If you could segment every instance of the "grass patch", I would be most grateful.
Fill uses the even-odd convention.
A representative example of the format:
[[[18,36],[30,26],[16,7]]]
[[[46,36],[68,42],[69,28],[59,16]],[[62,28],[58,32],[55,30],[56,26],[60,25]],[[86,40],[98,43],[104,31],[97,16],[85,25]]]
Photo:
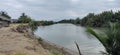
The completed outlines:
[[[59,52],[55,51],[51,52],[54,54],[52,55],[59,55]]]
[[[37,37],[38,41],[42,41],[42,38],[39,37],[38,39]]]
[[[13,52],[9,54],[7,55],[26,55],[26,53],[22,52]]]

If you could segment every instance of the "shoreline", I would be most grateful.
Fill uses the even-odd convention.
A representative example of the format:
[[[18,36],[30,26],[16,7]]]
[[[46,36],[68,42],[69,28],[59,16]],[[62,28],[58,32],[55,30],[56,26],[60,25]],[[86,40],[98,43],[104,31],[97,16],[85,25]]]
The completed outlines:
[[[42,40],[38,42],[43,46],[43,48],[50,50],[48,51],[59,51],[60,54],[65,55],[78,55],[78,53],[69,49],[56,44],[46,40],[41,38],[42,37],[36,36],[42,39]]]
[[[29,28],[31,27],[26,27],[26,28],[28,32],[27,32],[29,37],[32,39],[36,39],[38,43],[42,45],[43,48],[48,50],[53,53],[55,52],[59,54],[60,55],[78,55],[78,53],[67,48],[63,47],[51,42],[44,39],[39,36],[35,35],[31,29]]]

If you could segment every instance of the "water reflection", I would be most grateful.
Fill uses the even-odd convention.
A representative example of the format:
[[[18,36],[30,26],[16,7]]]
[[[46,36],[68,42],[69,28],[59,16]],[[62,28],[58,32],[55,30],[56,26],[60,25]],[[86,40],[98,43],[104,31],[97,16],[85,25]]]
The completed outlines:
[[[74,43],[74,41],[77,41],[80,46],[80,48],[83,54],[86,55],[101,55],[99,54],[100,52],[98,51],[103,51],[104,48],[102,46],[99,41],[95,38],[87,38],[90,36],[88,35],[87,34],[84,27],[78,26],[76,26],[72,24],[54,24],[56,25],[46,26],[42,27],[44,26],[40,26],[36,32],[34,33],[37,35],[39,35],[44,39],[59,45],[63,46],[72,50],[77,51],[76,47]]]

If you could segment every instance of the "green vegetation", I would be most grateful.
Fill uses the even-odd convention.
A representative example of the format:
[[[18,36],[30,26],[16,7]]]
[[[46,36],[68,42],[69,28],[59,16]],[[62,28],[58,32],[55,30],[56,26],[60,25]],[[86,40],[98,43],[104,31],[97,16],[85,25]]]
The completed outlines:
[[[55,24],[55,22],[53,21],[37,21],[35,22],[39,23],[39,25],[43,26]]]
[[[31,20],[33,21],[29,22],[29,26],[31,27],[32,31],[34,31],[39,27],[37,26],[42,26],[51,25],[55,23],[52,21],[37,21]]]
[[[18,22],[19,23],[28,23],[32,21],[32,19],[28,16],[24,14],[26,13],[21,13],[23,14],[19,17]]]
[[[112,23],[116,22],[120,23],[120,11],[114,12],[112,10],[110,11],[105,11],[101,13],[98,14],[90,13],[84,17],[80,19],[79,17],[75,19],[67,19],[69,20],[65,19],[57,22],[51,21],[37,21],[35,22],[40,24],[38,25],[46,26],[47,25],[51,25],[57,23],[66,23],[79,24],[83,26],[96,27],[108,27],[109,22],[113,22]],[[19,17],[18,22],[19,23],[29,23],[33,21],[31,18],[32,17],[27,16],[25,13],[21,13],[23,14]],[[7,13],[2,11],[1,13],[0,11],[0,15],[10,18],[11,18]]]
[[[50,21],[36,21],[30,18],[29,16],[25,15],[25,13],[22,13],[22,14],[19,18],[17,23],[28,23],[32,30],[33,31],[35,31],[36,30],[38,26],[42,26],[51,25],[55,23],[56,22]]]
[[[64,20],[59,21],[56,23],[74,23],[74,19],[70,19],[68,20],[64,19]]]
[[[58,23],[69,23],[76,24],[80,24],[81,20],[79,17],[75,19],[67,19],[69,20],[65,19],[57,22]]]
[[[8,18],[9,20],[11,18],[6,12],[2,11],[1,10],[0,15]]]
[[[39,42],[44,40],[40,37],[38,38],[37,38]]]
[[[33,26],[34,23],[36,27],[37,26],[41,26],[40,25],[44,26],[47,25],[51,25],[55,23],[54,21],[35,21],[28,16],[24,14],[26,13],[21,13],[23,14],[19,17],[18,22],[19,23],[31,23],[29,24]]]
[[[120,12],[115,12],[115,13],[112,11],[105,11],[99,14],[90,13],[82,19],[81,18],[81,23],[79,23],[83,26],[87,26],[96,27],[105,27],[109,25],[109,22],[118,22],[118,19],[120,18],[116,18],[119,17],[119,16]],[[117,15],[118,16],[116,16],[116,15]],[[120,20],[119,20],[119,21],[120,21]]]
[[[104,35],[103,35],[96,33],[93,29],[89,28],[87,29],[87,33],[88,32],[97,38],[102,44],[105,48],[106,52],[107,52],[106,55],[120,55],[120,24],[116,23],[118,24],[110,24],[110,27],[106,29],[108,30],[102,33],[106,34]]]
[[[58,55],[60,54],[56,51],[53,51],[53,55]]]
[[[109,23],[110,22],[115,23],[116,22],[120,23],[120,11],[116,12],[113,12],[112,10],[110,11],[105,11],[99,14],[90,13],[86,16],[80,19],[81,18],[79,18],[74,19],[62,20],[57,23],[66,23],[79,24],[83,26],[96,27],[108,27]]]
[[[22,52],[13,52],[11,53],[7,54],[9,55],[28,55],[26,53]]]
[[[32,21],[28,23],[31,28],[32,31],[38,30],[37,29],[39,25],[39,23],[35,21]]]

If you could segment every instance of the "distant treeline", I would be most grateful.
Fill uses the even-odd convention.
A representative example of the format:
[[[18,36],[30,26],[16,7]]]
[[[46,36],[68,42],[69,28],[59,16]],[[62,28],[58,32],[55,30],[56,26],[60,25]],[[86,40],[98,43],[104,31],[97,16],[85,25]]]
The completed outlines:
[[[24,14],[26,13],[22,13],[22,14],[18,19],[17,23],[29,23],[34,21],[36,25],[41,26],[39,25],[45,26],[46,25],[50,25],[56,23],[53,21],[45,21],[47,20],[37,21],[33,20],[32,18],[26,15]]]
[[[32,18],[28,16],[24,13],[22,13],[22,15],[18,18],[17,22],[16,19],[14,23],[28,23],[32,30],[34,31],[39,27],[37,26],[42,26],[51,25],[55,23],[54,21],[48,21],[44,20],[40,21],[33,20]]]
[[[112,10],[110,11],[105,11],[99,14],[90,13],[86,16],[80,19],[81,18],[72,19],[66,20],[62,20],[57,23],[68,23],[79,24],[83,26],[97,27],[104,27],[108,26],[108,25],[111,21],[112,23],[116,22],[120,23],[120,11],[114,12]]]
[[[77,19],[67,19],[61,20],[55,23],[69,23],[76,24],[80,24],[81,20],[80,18],[75,18]]]
[[[97,27],[104,27],[108,26],[111,21],[112,23],[116,22],[120,23],[120,11],[116,12],[110,11],[105,11],[99,14],[90,13],[82,19],[81,20],[80,24],[84,26],[88,26]]]
[[[89,14],[82,18],[79,18],[79,17],[75,19],[65,19],[57,22],[51,21],[45,21],[47,20],[40,21],[36,21],[34,20],[30,17],[26,15],[24,14],[26,13],[22,13],[22,14],[18,19],[18,20],[14,20],[13,23],[15,21],[15,23],[30,23],[32,21],[36,22],[37,25],[42,25],[42,26],[55,24],[56,23],[67,23],[78,24],[84,26],[97,27],[107,27],[110,22],[115,23],[113,22],[117,22],[120,23],[120,11],[114,12],[112,10],[110,11],[105,11],[101,13],[97,14],[93,13],[89,13]],[[2,11],[0,14],[1,15],[6,17],[11,18],[8,14],[7,16],[7,13]]]

